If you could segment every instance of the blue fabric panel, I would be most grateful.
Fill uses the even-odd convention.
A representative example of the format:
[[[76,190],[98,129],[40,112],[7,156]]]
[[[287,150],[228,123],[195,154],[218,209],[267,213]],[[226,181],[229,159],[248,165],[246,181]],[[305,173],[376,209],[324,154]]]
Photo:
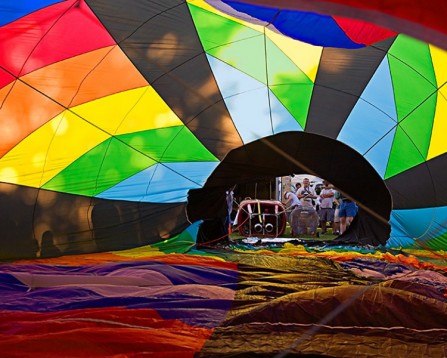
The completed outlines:
[[[401,210],[392,210],[391,215],[390,222],[392,230],[390,235],[390,239],[387,243],[387,247],[396,247],[415,246],[415,239],[422,241],[426,241],[431,240],[446,233],[447,231],[447,207],[434,207],[430,208],[411,209]]]
[[[390,151],[394,138],[396,128],[393,128],[389,133],[378,142],[374,144],[364,156],[367,161],[372,165],[382,179],[385,177]]]
[[[242,72],[211,56],[207,56],[225,103],[236,127],[244,143],[248,143],[263,137],[285,131],[302,131],[301,127],[293,117],[270,90],[263,84]]]
[[[53,4],[61,2],[61,0],[0,0],[0,26],[10,23],[14,21],[31,13]]]
[[[352,48],[352,49],[364,47],[364,45],[353,42],[338,25],[332,17],[313,13],[290,10],[283,10],[277,15],[279,9],[274,9],[256,5],[252,5],[233,1],[222,1],[239,12],[249,15],[254,18],[270,23],[281,33],[297,40],[320,46],[342,48]]]
[[[99,198],[160,203],[174,203],[187,201],[187,194],[190,189],[202,187],[208,177],[214,170],[220,162],[183,162],[181,163],[167,163],[155,165],[127,179],[113,187],[97,195]]]
[[[365,89],[344,125],[338,136],[338,140],[342,141],[369,159],[380,175],[383,177],[385,173],[387,163],[390,153],[397,123],[397,115],[391,78],[387,58],[384,58],[374,75]]]

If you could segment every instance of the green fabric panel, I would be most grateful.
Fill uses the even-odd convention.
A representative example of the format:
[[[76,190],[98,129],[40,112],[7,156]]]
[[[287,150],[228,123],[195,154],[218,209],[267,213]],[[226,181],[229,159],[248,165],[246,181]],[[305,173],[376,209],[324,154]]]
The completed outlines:
[[[123,180],[155,164],[155,161],[142,154],[125,144],[115,138],[111,138],[86,153],[43,186],[46,189],[75,194],[90,196],[94,196],[112,187]]]
[[[411,38],[400,35],[389,51],[388,57],[393,84],[399,124],[422,154],[426,158],[429,148],[434,116],[436,107],[437,95],[437,88],[436,79],[431,59],[429,48],[427,44]],[[397,145],[398,150],[405,154],[409,150],[411,151],[412,144],[408,147],[401,147],[402,143],[398,145],[395,142],[392,151],[395,151]],[[419,159],[414,163],[410,163],[410,167],[419,163]]]
[[[264,34],[242,25],[234,21],[230,20],[189,4],[189,7],[201,41],[206,52],[211,55],[249,75],[266,85],[265,55]]]
[[[414,144],[402,128],[398,127],[395,134],[393,145],[388,161],[388,164],[384,179],[387,179],[419,164],[425,161],[421,154]]]
[[[303,129],[305,128],[310,102],[312,96],[312,92],[313,86],[309,85],[291,84],[283,84],[285,85],[271,86],[270,88],[277,98],[292,115],[297,121]]]
[[[159,162],[182,162],[205,161],[218,161],[218,159],[203,146],[200,142],[190,131],[186,126],[174,126],[139,132],[120,135],[118,138],[125,143]]]
[[[420,245],[418,241],[415,241],[411,248],[418,249],[428,249],[426,248],[436,251],[441,250],[445,250],[447,239],[447,233],[445,233],[441,235],[430,239],[431,240],[423,241]],[[441,259],[441,260],[445,263],[445,259]]]
[[[162,252],[166,254],[175,253],[185,253],[190,252],[191,248],[195,246],[195,240],[187,231],[183,231],[181,234],[177,235],[172,238],[156,243],[152,244],[151,247],[158,248]]]
[[[408,135],[412,140],[425,159],[427,158],[430,142],[433,124],[433,120],[435,111],[437,92],[435,92],[427,101],[423,103],[412,113],[406,118],[399,123],[399,125]]]
[[[305,73],[278,48],[271,40],[267,38],[266,44],[268,59],[267,68],[268,66],[268,77],[269,87],[279,100],[289,111],[304,129],[305,125],[313,89],[313,83]]]

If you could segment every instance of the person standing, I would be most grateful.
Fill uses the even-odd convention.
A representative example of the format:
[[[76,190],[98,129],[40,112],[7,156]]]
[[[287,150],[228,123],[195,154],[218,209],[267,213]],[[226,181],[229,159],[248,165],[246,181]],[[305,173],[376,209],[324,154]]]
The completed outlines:
[[[332,189],[330,184],[325,180],[323,183],[323,188],[320,193],[320,211],[319,209],[320,226],[322,230],[321,234],[326,234],[327,228],[327,222],[330,222],[331,227],[333,227],[334,215],[334,210],[333,206],[335,194],[333,189]]]
[[[340,226],[340,234],[343,234],[349,227],[352,221],[357,214],[358,210],[357,204],[345,195],[346,194],[341,193],[341,202],[339,210]]]
[[[313,236],[318,237],[320,236],[317,230],[319,223],[318,213],[316,211],[314,206],[314,202],[317,198],[315,191],[310,185],[310,181],[308,178],[304,178],[302,187],[297,191],[297,195],[301,202],[301,213],[306,215],[300,215],[299,224],[297,224],[300,232],[298,233],[308,233]],[[294,221],[295,215],[292,215],[292,226],[295,226]],[[306,219],[302,218],[306,216]]]
[[[288,191],[284,194],[284,198],[285,200],[284,205],[286,206],[286,210],[291,212],[294,209],[298,206],[302,204],[301,203],[296,194],[292,191]]]
[[[310,186],[310,181],[308,178],[304,178],[302,187],[298,189],[297,194],[298,200],[299,198],[303,206],[312,206],[313,208],[313,203],[316,198],[317,200],[317,196],[314,189]]]
[[[342,201],[340,192],[334,188],[334,208],[334,215],[333,228],[333,232],[336,236],[340,234],[340,224],[339,209]]]
[[[285,200],[284,204],[286,208],[287,216],[288,221],[291,227],[291,215],[294,209],[302,205],[296,194],[292,191],[287,191],[284,195]],[[293,228],[292,230],[292,235],[293,233]]]

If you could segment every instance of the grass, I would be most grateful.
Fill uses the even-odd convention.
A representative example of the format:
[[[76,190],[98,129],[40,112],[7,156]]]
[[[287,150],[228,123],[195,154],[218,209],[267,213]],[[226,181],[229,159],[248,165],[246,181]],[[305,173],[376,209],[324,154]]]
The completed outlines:
[[[295,237],[291,235],[291,229],[289,224],[287,224],[284,234],[279,237],[284,238],[289,238],[293,239],[294,238],[313,240],[313,241],[318,240],[325,241],[332,240],[338,237],[338,235],[336,235],[332,234],[332,228],[327,227],[327,233],[325,234],[321,234],[322,229],[321,228],[317,228],[318,233],[319,231],[320,236],[319,238],[311,235],[301,235],[297,237],[295,235]],[[236,241],[245,239],[247,237],[240,235],[238,231],[234,231],[230,234],[230,238],[232,241]]]

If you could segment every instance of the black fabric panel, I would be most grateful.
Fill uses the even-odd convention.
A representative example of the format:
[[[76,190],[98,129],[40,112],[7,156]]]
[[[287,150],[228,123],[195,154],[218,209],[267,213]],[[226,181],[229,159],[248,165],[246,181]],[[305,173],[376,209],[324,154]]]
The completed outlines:
[[[236,184],[263,181],[294,173],[312,173],[331,182],[340,190],[348,194],[362,207],[362,220],[350,230],[355,238],[369,239],[369,244],[383,243],[388,239],[390,231],[389,220],[391,208],[391,200],[390,195],[383,181],[369,163],[361,155],[344,144],[326,137],[302,132],[285,132],[250,143],[243,147],[230,152],[208,179],[203,189],[199,189],[195,195],[199,198],[201,190],[204,198],[212,198],[222,193],[222,188],[229,188]],[[218,216],[217,211],[206,200],[187,203],[188,217],[201,218],[208,218],[213,215]],[[208,208],[205,215],[204,207]]]
[[[324,48],[322,54],[312,97],[305,130],[308,132],[320,134],[335,139],[338,135],[345,122],[371,78],[385,56],[387,51],[395,39],[392,38],[375,45],[354,50],[350,49]]]
[[[405,209],[444,206],[447,206],[447,155],[443,154],[419,165],[390,178],[384,181],[387,187],[388,187],[393,199],[393,208],[398,209]]]
[[[187,208],[189,221],[193,222],[204,219],[207,220],[219,217],[224,217],[228,216],[226,193],[227,189],[220,187],[214,188],[193,189],[189,191]]]
[[[116,250],[135,247],[158,242],[171,237],[183,231],[189,224],[185,215],[185,204],[181,203],[175,204],[158,204],[103,200],[94,198],[92,205],[91,218],[93,237],[97,245],[97,251],[105,251]]]
[[[390,233],[390,229],[374,216],[370,215],[361,207],[359,207],[358,215],[356,215],[348,230],[343,234],[334,240],[326,242],[327,245],[337,246],[342,244],[357,245],[372,245],[374,246],[385,245]],[[374,236],[370,234],[374,232]]]
[[[79,254],[123,249],[140,246],[161,241],[182,232],[189,224],[185,215],[185,203],[169,204],[157,204],[107,200],[73,195],[8,184],[0,184],[0,229],[0,260],[56,256],[70,254]]]
[[[89,5],[136,67],[168,105],[211,152],[220,159],[224,157],[228,151],[243,144],[229,115],[207,60],[185,1],[169,0],[144,2],[135,0],[119,0],[111,2],[104,0],[87,0]]]
[[[0,260],[36,257],[38,246],[33,234],[33,214],[38,190],[25,187],[21,187],[11,184],[0,183]]]

